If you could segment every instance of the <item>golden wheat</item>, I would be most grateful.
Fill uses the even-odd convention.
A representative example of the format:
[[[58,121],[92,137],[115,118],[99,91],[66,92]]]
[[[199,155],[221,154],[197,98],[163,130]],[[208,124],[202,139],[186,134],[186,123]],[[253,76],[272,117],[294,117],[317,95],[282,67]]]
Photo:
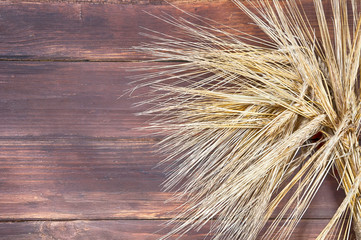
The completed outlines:
[[[169,223],[174,229],[161,239],[167,239],[175,234],[181,236],[193,229],[199,229],[212,220],[210,233],[213,239],[226,240],[238,239],[249,240],[256,239],[277,207],[282,207],[276,218],[263,235],[263,239],[290,239],[293,231],[328,173],[334,171],[346,196],[326,228],[321,232],[317,239],[349,239],[352,220],[357,239],[361,240],[361,204],[360,195],[361,171],[360,148],[359,144],[361,112],[360,88],[361,19],[359,10],[360,0],[313,0],[317,26],[311,26],[303,9],[301,0],[258,0],[246,1],[234,0],[235,4],[269,37],[267,41],[224,26],[217,28],[213,21],[184,12],[202,24],[195,24],[184,19],[165,15],[162,20],[176,27],[181,34],[177,37],[149,30],[146,35],[154,40],[153,44],[135,48],[154,57],[152,61],[173,62],[163,67],[157,66],[157,73],[148,76],[138,87],[150,86],[154,91],[153,107],[143,113],[156,116],[149,126],[168,135],[161,143],[161,150],[167,156],[165,160],[172,162],[164,187],[168,190],[176,188],[178,193],[176,197],[185,201],[177,216]],[[332,8],[332,17],[326,18],[325,7]],[[317,133],[323,133],[319,139],[311,139]]]

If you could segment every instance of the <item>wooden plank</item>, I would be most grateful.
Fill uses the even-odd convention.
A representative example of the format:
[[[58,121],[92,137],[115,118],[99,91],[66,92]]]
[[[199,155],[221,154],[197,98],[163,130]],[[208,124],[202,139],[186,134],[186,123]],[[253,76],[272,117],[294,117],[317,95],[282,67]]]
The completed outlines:
[[[147,4],[151,4],[155,5],[165,3],[161,0],[3,0],[9,3],[21,3],[25,2],[32,3],[68,3],[89,4],[143,4],[141,5]],[[171,0],[167,2],[180,2],[183,0]],[[198,0],[187,0],[187,2],[189,2],[196,1]]]
[[[39,138],[19,139],[0,139],[0,220],[55,219],[151,219],[162,219],[172,217],[170,211],[181,204],[176,202],[165,204],[164,201],[171,197],[171,193],[163,193],[160,186],[165,177],[162,172],[162,168],[153,168],[161,158],[152,153],[154,142],[134,139],[97,141],[97,139],[81,138],[47,138],[43,139]],[[330,176],[324,183],[315,199],[304,217],[311,218],[331,218],[342,199],[343,195],[342,191],[336,191],[337,184]]]
[[[163,32],[177,37],[181,36],[174,27],[159,20],[149,14],[160,16],[165,13],[178,17],[182,17],[198,24],[203,24],[198,20],[192,19],[174,7],[156,0],[153,4],[90,4],[68,3],[12,3],[6,2],[0,3],[0,59],[27,60],[37,59],[66,60],[118,61],[143,59],[145,57],[129,49],[142,43],[148,43],[152,40],[138,34],[143,31],[141,27]],[[224,25],[238,29],[258,37],[264,37],[264,35],[254,24],[250,25],[250,19],[229,0],[221,0],[203,1],[181,1],[174,3],[185,11],[209,18]],[[313,13],[313,5],[311,0],[302,1],[307,12]],[[313,25],[316,21],[315,14],[310,14],[310,21]],[[138,3],[143,1],[134,1]]]
[[[43,139],[0,140],[0,192],[0,220],[39,219],[123,219],[144,218],[153,219],[170,217],[168,212],[179,204],[164,204],[164,201],[170,197],[172,193],[161,193],[160,185],[164,178],[161,168],[154,168],[159,159],[152,152],[152,142],[141,140],[113,140],[99,141],[95,139],[67,138],[52,139],[48,137]]]
[[[143,98],[134,98],[127,95],[122,96],[126,90],[132,89],[130,76],[137,73],[128,71],[130,67],[144,67],[146,64],[128,63],[88,63],[80,62],[76,63],[48,62],[0,62],[0,93],[1,97],[0,104],[0,128],[1,136],[43,136],[47,135],[56,136],[125,137],[139,137],[147,135],[150,131],[136,129],[144,126],[148,118],[134,115],[145,108],[133,108],[133,104],[143,99],[144,101],[145,90],[137,93]]]
[[[36,240],[40,239],[47,240],[55,239],[78,240],[96,240],[100,239],[115,240],[154,240],[164,235],[167,231],[160,226],[165,221],[126,221],[88,221],[46,222],[42,221],[38,222],[28,222],[0,223],[0,239],[25,240]],[[300,222],[291,239],[296,240],[314,240],[328,222],[327,218],[318,220],[304,220]],[[186,234],[181,240],[202,240],[211,238],[206,236],[208,227],[207,226],[198,232],[192,231]]]

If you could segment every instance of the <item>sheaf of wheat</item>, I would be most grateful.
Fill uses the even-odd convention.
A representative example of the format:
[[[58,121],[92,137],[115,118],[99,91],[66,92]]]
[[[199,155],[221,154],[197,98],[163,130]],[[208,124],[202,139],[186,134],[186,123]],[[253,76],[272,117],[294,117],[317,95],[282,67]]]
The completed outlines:
[[[161,60],[170,64],[153,66],[155,73],[146,75],[138,87],[150,87],[154,96],[151,101],[154,105],[142,114],[155,116],[149,126],[167,135],[159,146],[170,164],[164,186],[168,190],[176,189],[178,193],[175,197],[184,201],[177,216],[169,223],[173,228],[162,240],[176,235],[180,238],[190,230],[202,228],[207,223],[211,223],[210,236],[216,240],[292,239],[292,233],[304,214],[326,176],[331,173],[335,175],[345,193],[345,198],[328,224],[316,239],[348,239],[353,228],[357,239],[361,240],[361,200],[360,195],[361,171],[360,148],[359,144],[361,112],[360,90],[361,24],[359,0],[313,0],[316,25],[311,25],[300,1],[296,0],[234,0],[235,4],[267,35],[267,39],[260,39],[237,30],[218,25],[211,20],[186,13],[187,17],[195,19],[198,25],[186,19],[163,15],[162,20],[174,26],[179,34],[175,35],[147,30],[146,35],[153,39],[153,43],[135,48],[152,57],[151,64]],[[277,208],[281,208],[271,224],[260,237],[260,233]],[[325,8],[332,9],[331,16],[326,16]]]

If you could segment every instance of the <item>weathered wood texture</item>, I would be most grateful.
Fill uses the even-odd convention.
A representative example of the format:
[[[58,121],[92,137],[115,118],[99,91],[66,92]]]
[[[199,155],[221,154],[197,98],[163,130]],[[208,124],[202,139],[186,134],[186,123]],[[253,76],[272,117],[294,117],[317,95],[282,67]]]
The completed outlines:
[[[0,4],[0,43],[0,59],[35,59],[80,60],[86,59],[95,61],[138,60],[145,57],[134,52],[129,48],[151,41],[138,33],[147,28],[176,36],[180,36],[174,27],[153,16],[160,16],[165,13],[175,16],[181,16],[196,23],[201,22],[191,18],[174,7],[158,1],[145,4],[88,4],[56,3],[48,4],[26,3]],[[194,1],[176,2],[177,6],[188,12],[197,14],[204,17],[208,17],[220,23],[259,37],[265,36],[232,2],[227,0],[217,0],[215,1]],[[310,21],[313,25],[317,20],[313,13],[312,0],[303,1],[306,9],[310,16]]]
[[[120,97],[130,88],[129,81],[129,76],[133,74],[129,69],[140,64],[120,63],[88,63],[80,62],[74,63],[68,62],[64,63],[44,62],[0,62],[0,90],[1,98],[0,103],[2,114],[0,114],[0,128],[1,136],[36,136],[53,135],[68,136],[111,137],[124,138],[144,136],[148,133],[144,130],[136,131],[138,127],[144,126],[146,119],[134,115],[139,108],[135,109],[132,104],[141,99],[127,97]]]
[[[166,229],[160,230],[165,221],[144,220],[138,221],[111,220],[105,221],[46,221],[26,222],[0,223],[0,232],[7,234],[0,236],[1,240],[15,239],[20,240],[70,240],[97,240],[101,239],[110,240],[153,240],[157,239],[166,233]],[[292,240],[296,240],[315,239],[322,228],[326,226],[327,220],[317,219],[319,220],[304,220],[300,222],[293,235]],[[206,236],[207,232],[207,226],[198,232],[192,231],[182,238],[185,240],[206,240],[211,238]]]
[[[146,126],[145,119],[134,116],[136,109],[131,108],[132,102],[140,100],[126,97],[118,98],[128,86],[131,72],[126,70],[132,67],[145,67],[143,63],[96,63],[26,62],[0,62],[0,94],[2,98],[0,102],[1,115],[0,162],[1,179],[0,190],[0,219],[93,219],[105,218],[128,219],[141,219],[166,218],[170,216],[168,212],[178,204],[174,203],[165,205],[163,201],[170,197],[170,193],[160,193],[160,185],[164,178],[161,168],[153,168],[162,157],[153,153],[155,144],[162,136],[149,136],[150,132],[141,131],[133,128]],[[330,177],[305,217],[326,218],[331,217],[342,197],[342,190],[339,195],[334,192],[337,185]]]
[[[128,49],[148,40],[138,34],[140,26],[171,33],[174,28],[143,12],[159,15],[164,12],[183,17],[180,11],[160,1],[134,1],[128,4],[83,4],[87,1],[56,1],[38,0],[31,3],[14,0],[0,2],[0,134],[0,239],[122,239],[126,240],[155,239],[165,232],[155,233],[162,222],[174,215],[169,212],[181,203],[163,203],[173,193],[162,193],[160,184],[165,179],[161,168],[153,168],[162,157],[153,153],[154,145],[162,136],[150,135],[150,131],[136,129],[146,125],[147,118],[133,115],[142,109],[131,107],[146,95],[146,90],[140,93],[141,98],[120,97],[129,86],[131,76],[138,73],[126,69],[142,69],[147,64],[135,62],[144,58]],[[336,191],[337,183],[329,176],[314,200],[292,239],[301,240],[312,240],[332,216],[343,197],[342,190]],[[258,36],[264,35],[253,26],[246,24],[250,21],[229,1],[218,0],[214,1],[176,1],[177,5],[187,11],[211,18],[222,23]],[[183,239],[203,239],[206,229],[198,233],[192,232]],[[125,3],[129,1],[113,0],[106,3]],[[306,0],[306,9],[311,9],[311,0]],[[88,1],[101,3],[101,0]]]
[[[176,207],[178,203],[163,204],[165,200],[170,197],[172,193],[161,193],[160,185],[164,178],[161,168],[153,168],[161,157],[152,153],[153,146],[161,137],[150,137],[148,132],[134,130],[133,128],[145,126],[144,119],[133,116],[136,109],[131,108],[133,102],[140,100],[126,97],[118,98],[128,86],[130,75],[134,74],[126,69],[133,67],[141,68],[146,65],[141,63],[31,62],[0,62],[1,99],[0,104],[1,113],[0,164],[1,178],[0,191],[0,221],[33,220],[104,219],[164,219],[173,216],[169,212]],[[330,218],[342,199],[342,191],[336,192],[337,183],[329,177],[306,214],[306,218]],[[138,234],[133,239],[141,239]],[[67,232],[69,228],[60,228]],[[153,234],[146,237],[151,240]],[[130,227],[135,226],[132,221]],[[17,227],[28,226],[24,224]]]

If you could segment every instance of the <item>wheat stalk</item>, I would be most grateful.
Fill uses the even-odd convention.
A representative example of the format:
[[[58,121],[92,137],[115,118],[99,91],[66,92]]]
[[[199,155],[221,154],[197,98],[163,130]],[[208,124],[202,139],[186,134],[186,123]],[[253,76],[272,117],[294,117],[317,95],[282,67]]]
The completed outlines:
[[[178,189],[177,198],[185,200],[185,204],[179,209],[179,214],[169,223],[173,228],[163,239],[167,239],[176,233],[180,237],[192,229],[199,229],[213,219],[210,232],[214,239],[242,239],[249,240],[256,239],[281,201],[286,201],[262,239],[290,239],[293,231],[328,173],[334,170],[346,196],[326,228],[321,232],[317,239],[349,239],[352,220],[357,239],[361,240],[360,163],[360,149],[359,142],[361,113],[360,86],[361,23],[359,7],[360,0],[331,0],[327,1],[313,0],[317,24],[315,28],[309,23],[303,10],[301,0],[233,1],[268,36],[268,40],[260,39],[224,26],[217,28],[212,20],[185,13],[203,24],[195,24],[184,19],[165,15],[161,19],[178,29],[182,34],[177,37],[149,30],[148,37],[154,39],[154,43],[135,48],[154,57],[154,61],[175,62],[157,69],[157,73],[145,76],[146,80],[137,87],[149,86],[154,90],[153,107],[142,114],[156,115],[150,127],[168,134],[160,146],[168,161],[172,162],[165,185],[166,190]],[[332,18],[326,18],[325,4],[332,8]],[[311,139],[317,133],[323,133],[319,139]],[[245,2],[255,10],[251,10],[245,6]]]

